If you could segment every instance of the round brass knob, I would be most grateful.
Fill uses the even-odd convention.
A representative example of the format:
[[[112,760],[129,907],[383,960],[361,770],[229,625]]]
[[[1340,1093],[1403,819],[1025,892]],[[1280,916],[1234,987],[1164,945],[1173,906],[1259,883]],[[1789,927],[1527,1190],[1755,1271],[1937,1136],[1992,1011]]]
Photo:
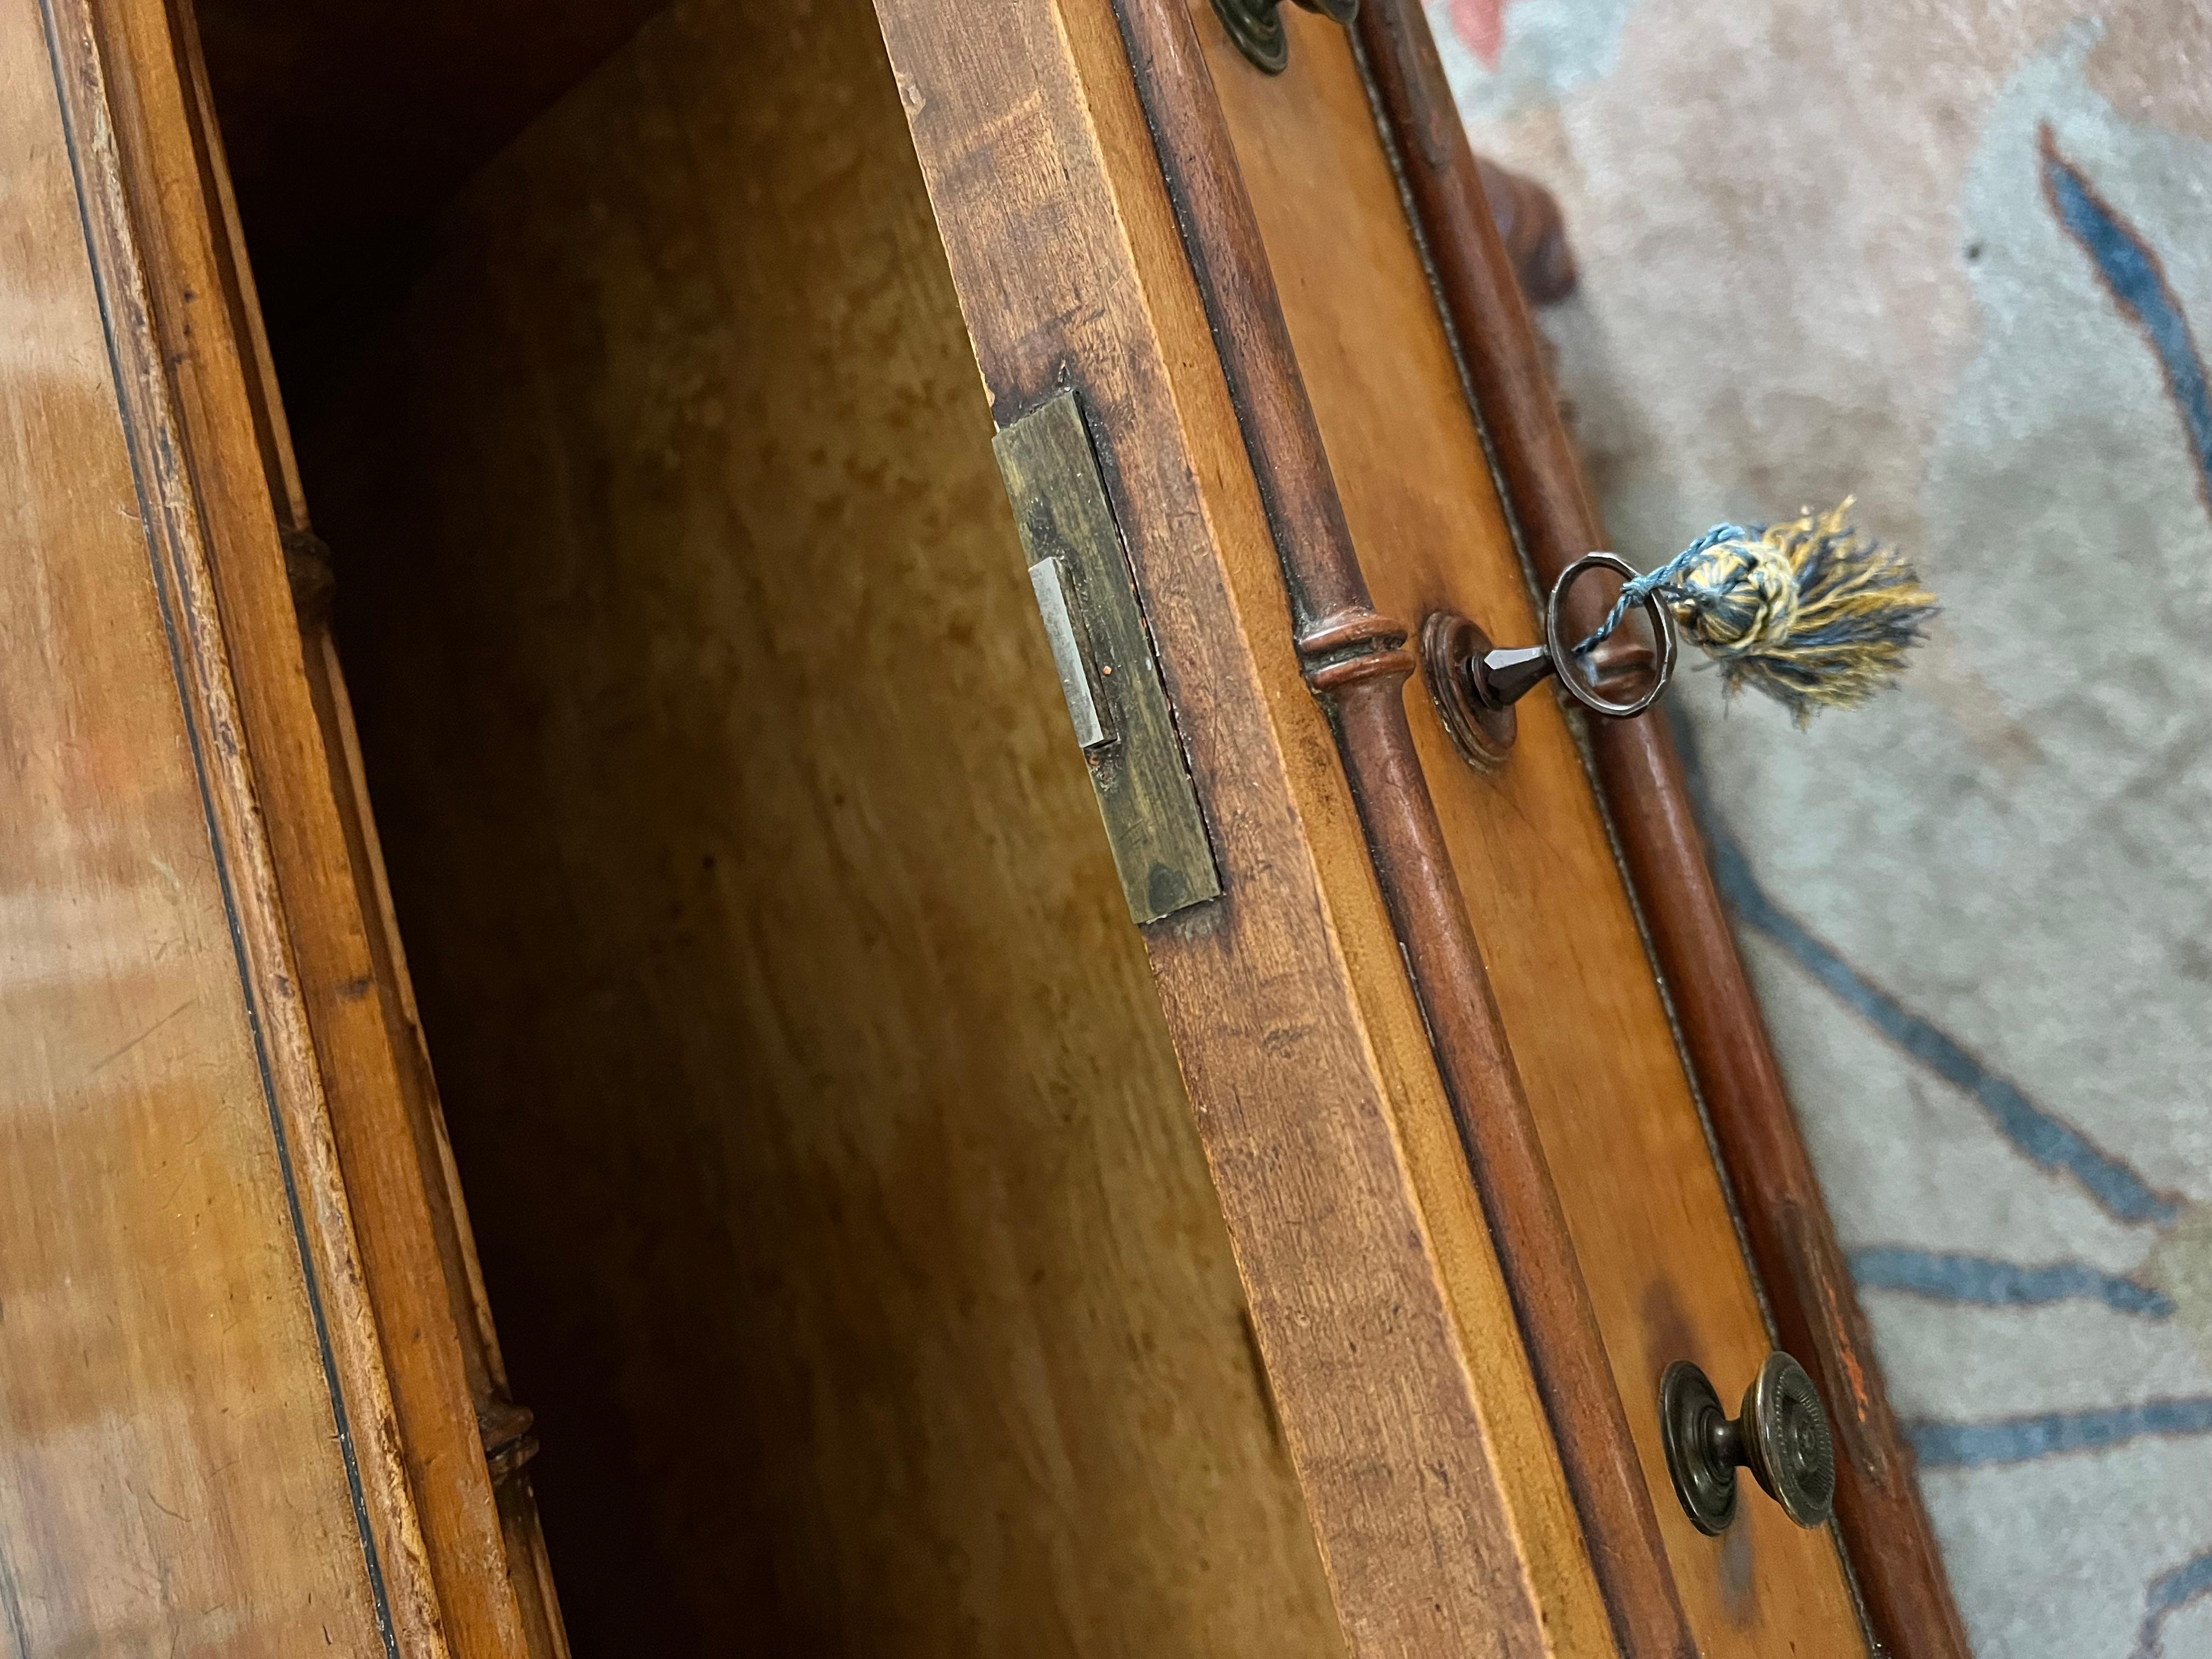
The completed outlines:
[[[1832,1516],[1836,1476],[1834,1448],[1826,1413],[1812,1380],[1796,1360],[1778,1351],[1768,1357],[1744,1395],[1737,1419],[1730,1419],[1707,1376],[1695,1364],[1680,1360],[1669,1365],[1662,1379],[1660,1405],[1663,1443],[1674,1491],[1694,1524],[1711,1535],[1724,1532],[1736,1511],[1735,1468],[1744,1465],[1795,1524],[1809,1528],[1825,1524]]]
[[[1255,65],[1268,74],[1279,74],[1288,63],[1288,38],[1279,12],[1281,0],[1212,0],[1215,12],[1243,53]],[[1340,24],[1350,25],[1357,16],[1358,0],[1297,0],[1303,8],[1322,15]]]

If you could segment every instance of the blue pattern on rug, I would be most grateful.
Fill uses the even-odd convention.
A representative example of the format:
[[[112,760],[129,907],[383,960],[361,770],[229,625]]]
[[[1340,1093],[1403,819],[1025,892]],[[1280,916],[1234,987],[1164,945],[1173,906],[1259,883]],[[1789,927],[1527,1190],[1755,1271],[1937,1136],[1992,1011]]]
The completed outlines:
[[[1925,1422],[1908,1425],[1908,1433],[1923,1468],[1975,1467],[2017,1462],[2064,1453],[2099,1449],[2149,1435],[2193,1435],[2212,1432],[2212,1396],[2148,1401],[2129,1406],[2076,1412],[2045,1413],[1971,1423]]]
[[[2209,1551],[2152,1580],[2146,1595],[2146,1613],[2133,1659],[2161,1659],[2163,1627],[2168,1620],[2189,1603],[2212,1593],[2212,1551]]]
[[[2159,1319],[2172,1317],[2172,1302],[2156,1288],[2072,1261],[2029,1267],[1970,1254],[1933,1251],[1903,1246],[1883,1246],[1852,1250],[1848,1258],[1853,1278],[1861,1288],[1897,1291],[1940,1301],[1988,1306],[2029,1306],[2075,1299],[2096,1300],[2115,1312]]]
[[[1679,718],[1674,722],[1691,801],[1722,896],[1739,921],[1776,943],[1801,967],[1899,1048],[1988,1108],[1996,1127],[2025,1158],[2074,1176],[2108,1212],[2127,1220],[2172,1220],[2184,1207],[2175,1198],[2154,1191],[2125,1161],[2108,1153],[1984,1064],[1934,1023],[1908,1009],[1771,898],[1759,884],[1741,845],[1722,827],[1710,798],[1692,728]],[[1855,1280],[1862,1289],[1890,1289],[1955,1303],[1996,1306],[2033,1306],[2076,1297],[2094,1297],[2115,1312],[2160,1320],[2172,1316],[2172,1302],[2157,1289],[2075,1262],[2027,1266],[1972,1255],[1894,1246],[1857,1249],[1849,1257]],[[1971,1422],[1920,1420],[1902,1425],[1923,1469],[1990,1468],[2110,1448],[2148,1437],[2212,1435],[2212,1395]],[[2163,1659],[2163,1630],[2172,1615],[2212,1590],[2212,1551],[2152,1578],[2145,1589],[2145,1616],[2132,1659]]]
[[[2088,253],[2099,276],[2121,310],[2142,328],[2151,346],[2186,431],[2197,468],[2200,493],[2212,509],[2212,392],[2209,392],[2206,370],[2185,311],[2167,280],[2162,262],[2145,238],[2099,194],[2081,170],[2060,154],[2048,122],[2039,132],[2044,188],[2061,227]]]
[[[1743,851],[1731,838],[1717,833],[1708,821],[1709,848],[1717,884],[1741,919],[1778,944],[1798,964],[1904,1052],[1972,1097],[1990,1115],[2000,1133],[2032,1162],[2074,1178],[2106,1212],[2122,1221],[2158,1223],[2173,1220],[2185,1206],[2175,1195],[2154,1189],[2128,1163],[2100,1149],[2077,1129],[2034,1103],[2014,1082],[1985,1064],[1944,1030],[1869,981],[1837,951],[1771,901],[1760,886]]]

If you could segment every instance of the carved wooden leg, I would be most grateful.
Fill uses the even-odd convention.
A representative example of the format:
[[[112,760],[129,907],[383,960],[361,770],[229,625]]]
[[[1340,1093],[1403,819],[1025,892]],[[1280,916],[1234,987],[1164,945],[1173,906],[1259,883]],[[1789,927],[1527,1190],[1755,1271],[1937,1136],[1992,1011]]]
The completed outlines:
[[[1566,298],[1576,287],[1577,272],[1559,207],[1552,194],[1538,183],[1479,155],[1474,158],[1484,191],[1522,293],[1532,307],[1550,304]]]

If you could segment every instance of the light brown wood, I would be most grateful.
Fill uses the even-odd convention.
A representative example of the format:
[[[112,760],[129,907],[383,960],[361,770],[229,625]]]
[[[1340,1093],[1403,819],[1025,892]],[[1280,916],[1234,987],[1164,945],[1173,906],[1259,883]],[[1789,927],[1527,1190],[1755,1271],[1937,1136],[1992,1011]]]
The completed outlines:
[[[1668,721],[1600,721],[1589,733],[1592,758],[1709,1120],[1780,1340],[1807,1365],[1826,1400],[1839,1443],[1837,1524],[1875,1643],[1911,1659],[1965,1659],[1968,1648],[1905,1440],[1889,1405],[1873,1344],[1705,855]],[[1607,543],[1550,384],[1548,359],[1522,297],[1540,293],[1511,245],[1492,168],[1472,155],[1453,113],[1451,93],[1418,0],[1364,0],[1358,21],[1365,68],[1397,143],[1399,161],[1492,453],[1539,582],[1553,579],[1585,550]],[[1611,595],[1594,583],[1566,607],[1570,628],[1593,628]]]
[[[5,1413],[0,1614],[17,1651],[127,1652],[179,1643],[239,1655],[444,1653],[416,1519],[389,1419],[391,1407],[275,872],[257,753],[245,741],[234,665],[260,643],[219,609],[204,511],[152,326],[127,184],[143,182],[116,135],[137,116],[137,64],[74,4],[0,19],[0,156],[10,188],[5,286],[13,348],[0,384],[15,463],[1,609],[13,806],[0,833],[7,895],[5,1034],[13,1100],[1,1162],[17,1228],[0,1295],[0,1410]]]
[[[190,17],[159,4],[120,0],[99,12],[109,61],[130,64],[131,96],[115,122],[145,258],[151,315],[210,538],[217,602],[235,641],[240,726],[257,753],[273,866],[295,957],[295,981],[322,1068],[331,1125],[361,1245],[364,1290],[375,1313],[399,1454],[421,1517],[424,1568],[437,1593],[439,1618],[454,1654],[473,1659],[558,1650],[547,1619],[527,1623],[508,1569],[509,1531],[486,1466],[478,1423],[495,1392],[485,1375],[478,1308],[470,1295],[464,1234],[441,1158],[434,1097],[373,891],[374,855],[347,768],[343,698],[319,627],[301,641],[281,533],[306,528],[282,406],[269,382],[251,275],[243,258]]]
[[[23,905],[77,975],[36,1024],[40,1120],[91,1137],[10,1152],[6,1176],[74,1195],[35,1291],[0,1286],[0,1363],[33,1307],[95,1289],[117,1375],[96,1407],[117,1484],[84,1506],[45,1328],[0,1396],[27,1424],[0,1602],[17,1647],[128,1650],[171,1617],[179,1575],[225,1652],[558,1656],[566,1651],[485,1285],[497,1293],[544,1434],[550,1522],[586,1650],[763,1645],[935,1654],[1609,1654],[1614,1637],[1462,1133],[1328,720],[1301,678],[1292,606],[1223,362],[1109,0],[1005,0],[984,29],[954,0],[880,0],[898,81],[860,0],[699,0],[657,18],[440,213],[389,327],[304,330],[287,372],[319,395],[295,466],[190,21],[162,0],[58,0],[49,40],[0,34],[0,59],[63,89],[80,169],[20,94],[12,148],[45,190],[25,312],[68,311],[58,380],[0,374],[24,453],[55,458],[25,504],[40,681],[17,769],[43,777]],[[1473,780],[1419,700],[1411,710],[1453,866],[1430,898],[1467,908],[1553,1168],[1686,1605],[1708,1654],[1857,1650],[1833,1550],[1759,1507],[1717,1546],[1672,1509],[1648,1401],[1667,1358],[1695,1357],[1732,1389],[1767,1339],[1589,781],[1556,709],[1531,706],[1509,771]],[[1444,337],[1342,32],[1298,14],[1291,75],[1271,82],[1213,53],[1285,313],[1378,609],[1408,622],[1449,603],[1511,635],[1528,627],[1526,592]],[[1033,613],[955,298],[1001,419],[1073,383],[1088,408],[1229,890],[1133,937]],[[333,543],[364,737],[319,607],[297,631],[282,536],[305,536],[311,495]],[[313,271],[288,269],[279,305],[336,322]],[[86,906],[128,918],[83,980]],[[421,1041],[427,1019],[453,1085],[453,1147]],[[100,1063],[58,1095],[54,1030]],[[455,1168],[470,1170],[487,1247],[478,1265]],[[193,1275],[177,1285],[140,1260],[155,1236]],[[92,264],[64,270],[53,252],[80,222]],[[131,1480],[176,1470],[195,1510]],[[1177,96],[1214,96],[1194,57]],[[418,1012],[397,916],[424,972]]]
[[[170,13],[212,224],[212,270],[196,274],[221,291],[252,421],[302,638],[301,665],[327,763],[333,817],[315,815],[319,833],[340,837],[351,890],[295,921],[320,944],[325,966],[307,982],[319,1023],[341,1023],[368,1002],[382,1019],[389,1064],[373,1054],[333,1097],[332,1109],[351,1182],[369,1184],[389,1217],[382,1227],[363,1224],[373,1246],[368,1285],[383,1330],[411,1334],[411,1340],[387,1345],[403,1445],[424,1505],[426,1542],[456,1652],[566,1659],[568,1648],[527,1469],[493,1470],[490,1520],[476,1463],[492,1450],[491,1425],[528,1420],[513,1404],[388,890],[345,684],[331,629],[328,553],[314,538],[230,178],[223,137],[193,18],[179,0]],[[269,523],[256,517],[240,531],[266,554]],[[456,1410],[452,1364],[458,1356],[470,1411]],[[304,556],[314,567],[303,600],[297,562]],[[361,991],[363,947],[374,991]]]
[[[1658,1525],[1593,1308],[1425,780],[1403,691],[1417,668],[1407,626],[1373,606],[1253,209],[1191,13],[1179,0],[1115,0],[1131,68],[1281,566],[1304,677],[1325,710],[1389,916],[1424,1018],[1472,1180],[1504,1272],[1518,1330],[1625,1659],[1686,1659],[1693,1644],[1664,1557]]]
[[[1462,762],[1417,681],[1409,690],[1427,776],[1611,1353],[1686,1608],[1706,1654],[1858,1653],[1864,1646],[1830,1535],[1797,1530],[1763,1497],[1747,1498],[1736,1527],[1718,1541],[1696,1533],[1671,1497],[1654,1406],[1660,1371],[1677,1357],[1697,1360],[1724,1391],[1741,1390],[1771,1345],[1591,786],[1556,702],[1547,695],[1523,702],[1519,741],[1504,769],[1486,779]],[[1216,28],[1204,35],[1347,513],[1379,608],[1413,623],[1442,608],[1473,615],[1501,643],[1537,637],[1527,585],[1344,31],[1296,13],[1290,70],[1279,78],[1258,75]]]
[[[569,1650],[525,1450],[505,1449],[506,1468],[496,1458],[506,1430],[531,1433],[532,1416],[514,1403],[400,939],[368,793],[350,699],[328,619],[304,627],[308,680],[328,753],[370,937],[375,977],[399,1058],[404,1107],[431,1225],[437,1268],[402,1288],[407,1303],[383,1318],[449,1319],[465,1373],[471,1413],[406,1442],[425,1485],[446,1479],[445,1455],[466,1462],[454,1483],[465,1504],[454,1502],[450,1555],[440,1557],[441,1535],[430,1533],[434,1566],[445,1578],[475,1577],[446,1603],[449,1625],[460,1624],[457,1605],[482,1608],[479,1620],[455,1640],[516,1644],[490,1650],[526,1654],[532,1659],[567,1659]],[[480,1456],[490,1468],[501,1547],[495,1551],[483,1532],[473,1462]],[[519,1629],[507,1625],[503,1595],[512,1595]]]
[[[1043,647],[960,323],[871,13],[849,1],[816,6],[798,32],[781,6],[707,3],[660,18],[501,156],[439,222],[436,259],[397,322],[301,440],[307,490],[339,566],[337,617],[397,901],[519,1392],[538,1412],[544,1521],[580,1650],[710,1650],[726,1644],[927,1654],[1332,1654],[1341,1647],[1168,1041]]]
[[[1004,419],[1071,377],[1091,402],[1140,584],[1231,889],[1223,907],[1150,929],[1149,942],[1341,1614],[1360,1653],[1610,1651],[1607,1622],[1425,1030],[1324,716],[1301,677],[1284,580],[1113,11],[1103,0],[1006,7],[990,32],[966,28],[962,9],[929,0],[887,0],[879,8],[987,383]]]

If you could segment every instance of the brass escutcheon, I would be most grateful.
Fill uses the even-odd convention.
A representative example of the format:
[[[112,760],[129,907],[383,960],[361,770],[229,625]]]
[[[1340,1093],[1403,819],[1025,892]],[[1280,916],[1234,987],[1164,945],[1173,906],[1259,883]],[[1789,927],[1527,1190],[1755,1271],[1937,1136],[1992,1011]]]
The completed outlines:
[[[1575,581],[1590,570],[1608,570],[1632,580],[1634,568],[1612,553],[1587,553],[1570,565],[1555,581],[1543,607],[1544,640],[1535,646],[1496,648],[1479,624],[1453,611],[1432,612],[1420,629],[1420,651],[1424,677],[1443,724],[1464,758],[1480,772],[1493,772],[1503,763],[1518,733],[1514,705],[1538,685],[1553,678],[1573,702],[1591,713],[1614,719],[1633,718],[1649,709],[1671,683],[1680,653],[1674,620],[1656,595],[1644,601],[1656,649],[1616,634],[1591,652],[1586,665],[1577,660],[1565,629],[1564,603]],[[1632,685],[1635,694],[1617,701],[1605,693]]]

